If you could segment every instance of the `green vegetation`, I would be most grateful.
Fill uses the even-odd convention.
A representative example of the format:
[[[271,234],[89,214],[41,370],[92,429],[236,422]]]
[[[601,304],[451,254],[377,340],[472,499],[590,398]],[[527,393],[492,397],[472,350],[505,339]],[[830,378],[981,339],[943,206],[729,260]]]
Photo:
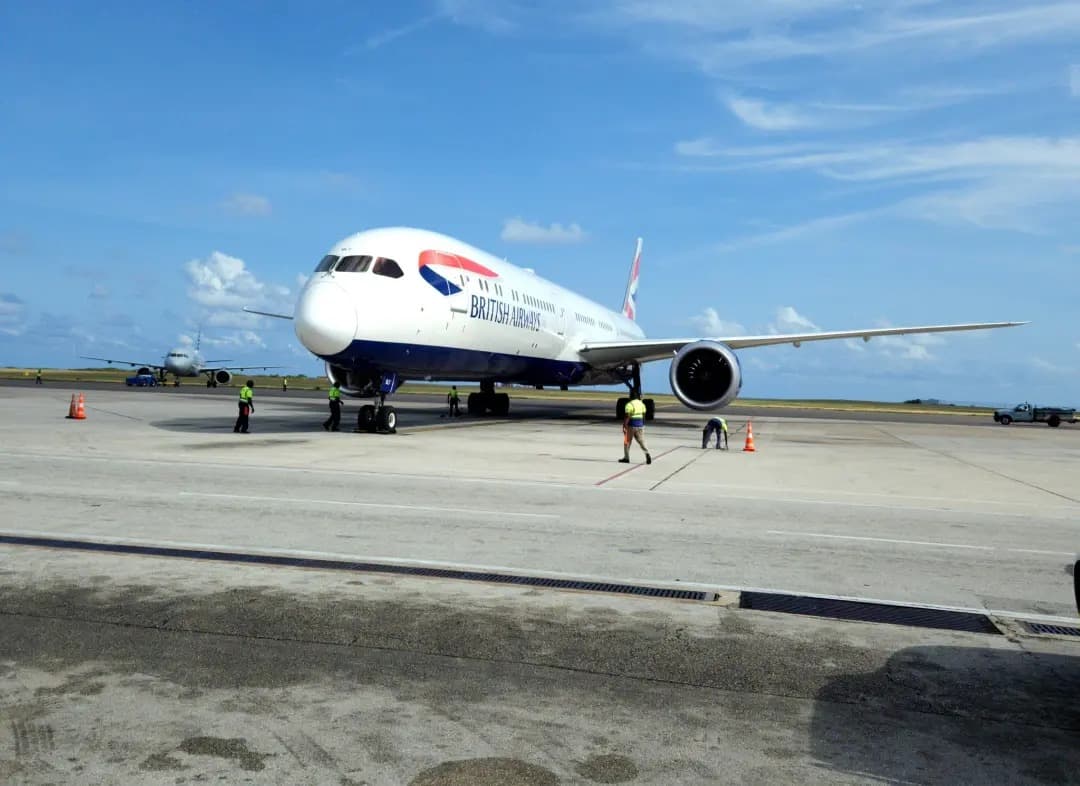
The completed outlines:
[[[913,401],[904,403],[842,400],[739,399],[731,405],[731,409],[750,408],[790,408],[835,411],[928,414],[944,414],[962,416],[988,416],[994,412],[988,408]],[[564,392],[556,389],[537,390],[530,387],[513,387],[506,390],[518,399],[613,402],[624,393],[583,388]],[[42,369],[42,376],[47,381],[74,382],[114,382],[122,385],[127,377],[134,375],[135,369],[113,368],[84,369]],[[401,393],[444,397],[449,387],[444,383],[406,383],[399,389]],[[289,390],[325,390],[328,385],[324,377],[287,376]],[[234,387],[248,378],[254,379],[256,388],[280,389],[282,377],[265,375],[244,375],[243,380],[234,375]],[[0,368],[0,379],[33,379],[37,369]],[[649,394],[660,407],[679,404],[672,394]],[[205,378],[184,378],[182,386],[201,386],[205,384]],[[475,385],[457,385],[463,397],[480,389]]]

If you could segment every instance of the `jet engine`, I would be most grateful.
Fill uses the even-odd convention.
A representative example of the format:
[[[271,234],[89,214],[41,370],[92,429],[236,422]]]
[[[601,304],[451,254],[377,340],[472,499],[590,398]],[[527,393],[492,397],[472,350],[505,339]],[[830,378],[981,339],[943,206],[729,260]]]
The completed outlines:
[[[138,368],[136,373],[141,376],[146,375],[152,375],[153,371],[147,367]]]
[[[213,376],[216,383],[224,385],[228,384],[232,379],[232,375],[228,370],[220,369],[215,371]]]
[[[330,381],[338,383],[343,394],[352,397],[370,397],[375,395],[378,390],[377,382],[359,374],[352,372],[345,368],[326,363],[326,375]]]
[[[669,375],[672,391],[682,404],[694,410],[716,410],[726,405],[737,397],[742,383],[741,368],[734,352],[725,345],[714,341],[702,340],[684,346],[676,355],[671,364]]]

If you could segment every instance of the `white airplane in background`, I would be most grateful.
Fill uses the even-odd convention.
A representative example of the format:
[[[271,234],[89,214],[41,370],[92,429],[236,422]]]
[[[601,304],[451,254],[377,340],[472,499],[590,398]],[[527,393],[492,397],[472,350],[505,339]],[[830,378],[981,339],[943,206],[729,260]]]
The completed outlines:
[[[167,373],[173,374],[176,386],[180,384],[180,378],[207,375],[206,387],[216,387],[220,384],[228,384],[232,378],[232,371],[244,371],[252,369],[266,370],[281,367],[277,366],[245,366],[228,369],[216,364],[228,363],[232,361],[222,359],[204,360],[200,352],[201,332],[193,348],[185,346],[172,349],[163,359],[161,364],[86,356],[79,358],[102,361],[111,364],[116,363],[138,367],[138,374],[151,374],[152,370],[156,371],[160,381],[164,384]]]
[[[337,243],[322,260],[300,294],[293,316],[244,309],[252,313],[292,320],[300,343],[326,363],[327,376],[349,396],[374,398],[377,403],[360,408],[358,418],[360,429],[394,431],[398,416],[384,401],[404,380],[479,381],[481,392],[468,395],[467,408],[471,414],[508,414],[509,395],[495,392],[495,383],[520,383],[538,387],[625,384],[640,391],[640,365],[662,359],[670,360],[670,385],[679,402],[695,410],[718,410],[738,397],[743,375],[735,350],[760,346],[813,341],[996,328],[1023,324],[1015,321],[735,337],[648,339],[636,323],[641,243],[639,238],[621,311],[614,311],[450,236],[413,228],[381,228],[355,234]],[[620,418],[627,399],[619,399],[615,412]],[[652,418],[655,404],[647,398],[647,418]]]

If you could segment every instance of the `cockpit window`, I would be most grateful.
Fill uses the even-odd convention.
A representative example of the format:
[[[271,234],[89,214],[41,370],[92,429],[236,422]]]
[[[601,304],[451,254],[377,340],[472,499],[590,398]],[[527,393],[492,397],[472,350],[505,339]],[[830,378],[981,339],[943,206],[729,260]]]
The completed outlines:
[[[328,272],[334,264],[338,261],[339,257],[334,255],[326,255],[319,263],[314,272]]]
[[[339,273],[350,272],[366,272],[370,266],[373,257],[364,255],[366,256],[349,256],[342,258],[333,272]]]
[[[393,278],[401,278],[404,274],[402,270],[396,261],[389,259],[380,257],[375,260],[373,271],[374,274]]]

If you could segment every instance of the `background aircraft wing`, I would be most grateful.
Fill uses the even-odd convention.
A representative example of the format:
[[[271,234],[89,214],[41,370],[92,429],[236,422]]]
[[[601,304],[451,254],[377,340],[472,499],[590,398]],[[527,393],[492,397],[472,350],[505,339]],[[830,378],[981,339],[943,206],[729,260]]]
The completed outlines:
[[[261,370],[285,368],[283,366],[271,365],[229,366],[218,367],[204,367],[200,369],[200,373],[213,373],[220,370],[233,371],[244,371],[256,369]]]
[[[1027,322],[992,322],[926,326],[875,328],[854,330],[709,338],[688,338],[661,340],[646,339],[622,342],[593,342],[586,344],[579,350],[582,357],[594,366],[610,366],[633,362],[642,363],[671,357],[684,346],[699,340],[711,340],[737,350],[761,346],[788,344],[799,346],[802,342],[859,338],[869,341],[872,337],[881,336],[980,330],[1017,326]]]
[[[145,367],[160,370],[165,370],[164,366],[160,364],[126,360],[118,359],[110,359],[101,357],[85,356],[78,356],[82,359],[88,359],[106,362],[110,364],[115,363],[127,365],[134,367]]]

